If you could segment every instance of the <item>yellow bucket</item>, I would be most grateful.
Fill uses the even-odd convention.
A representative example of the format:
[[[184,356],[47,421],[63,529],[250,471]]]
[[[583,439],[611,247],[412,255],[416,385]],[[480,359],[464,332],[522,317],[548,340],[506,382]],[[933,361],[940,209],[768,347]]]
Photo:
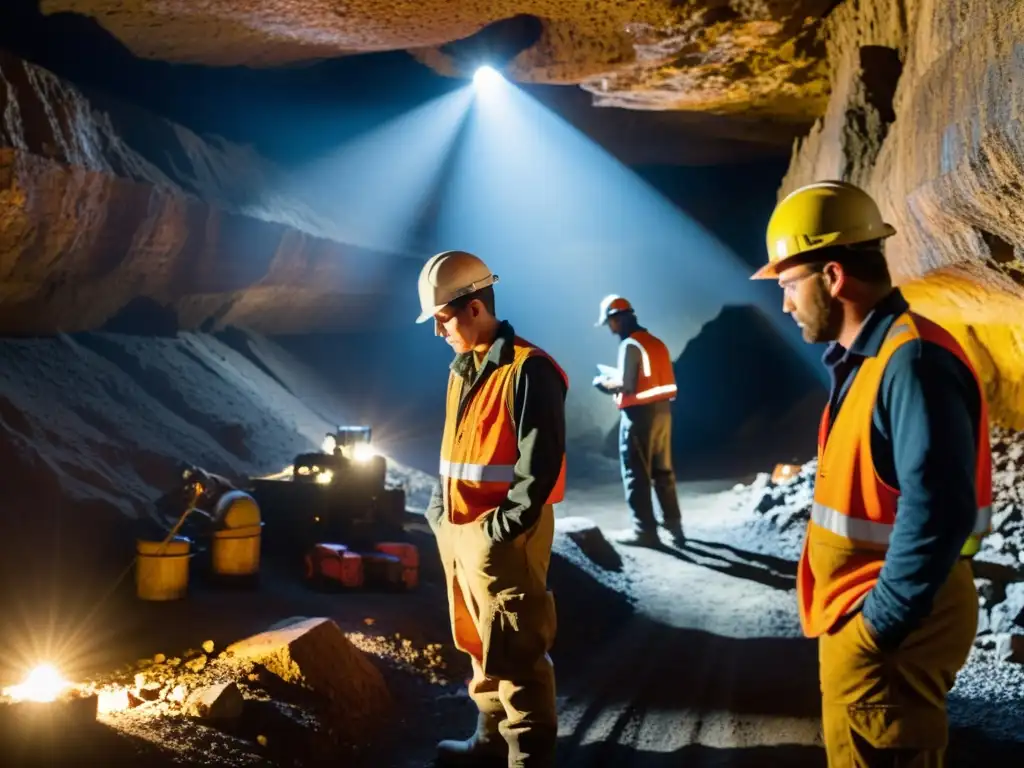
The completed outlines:
[[[237,529],[251,527],[259,524],[261,520],[261,513],[257,502],[252,496],[242,491],[235,491],[226,492],[218,501],[214,511],[214,519],[218,527],[226,529]]]
[[[252,576],[259,572],[260,564],[261,536],[263,522],[257,524],[243,527],[219,530],[214,532],[211,550],[212,572],[219,576]]]
[[[186,595],[188,589],[190,553],[191,542],[188,538],[177,536],[165,544],[161,541],[138,540],[135,574],[137,595],[140,599],[152,601],[164,601],[180,599]]]

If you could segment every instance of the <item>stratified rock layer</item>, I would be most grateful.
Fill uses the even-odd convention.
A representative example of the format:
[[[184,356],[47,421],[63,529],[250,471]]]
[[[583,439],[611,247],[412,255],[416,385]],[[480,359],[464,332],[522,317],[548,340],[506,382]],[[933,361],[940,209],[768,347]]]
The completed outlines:
[[[239,3],[228,0],[172,0],[156,3],[134,0],[42,0],[44,13],[68,11],[92,16],[140,57],[218,65],[269,66],[320,59],[356,52],[408,49],[441,72],[465,74],[479,64],[471,38],[494,23],[520,16],[534,17],[540,32],[510,63],[508,74],[522,82],[579,83],[596,95],[596,103],[640,109],[680,109],[757,112],[801,120],[820,113],[828,93],[817,40],[817,25],[833,0],[652,0],[638,4],[608,0],[440,0],[339,3],[334,0],[261,0]],[[468,46],[444,45],[469,38]]]
[[[195,328],[234,324],[281,333],[345,327],[389,290],[385,271],[364,267],[387,256],[340,242],[340,236],[299,199],[280,194],[285,184],[279,171],[250,150],[223,142],[213,144],[170,122],[78,90],[36,66],[0,52],[0,335],[92,330],[128,311],[136,324],[151,320],[154,313],[168,315],[170,327]]]
[[[1013,0],[965,0],[956,4],[937,0],[864,0],[839,6],[825,23],[832,95],[825,115],[796,149],[780,195],[815,179],[846,178],[871,190],[898,233],[887,245],[892,270],[919,311],[946,324],[959,337],[986,378],[995,418],[1016,428],[1024,427],[1024,266],[1020,249],[1024,244],[1024,140],[1020,106],[1024,101],[1024,64],[1014,43],[1024,34],[1024,4]]]

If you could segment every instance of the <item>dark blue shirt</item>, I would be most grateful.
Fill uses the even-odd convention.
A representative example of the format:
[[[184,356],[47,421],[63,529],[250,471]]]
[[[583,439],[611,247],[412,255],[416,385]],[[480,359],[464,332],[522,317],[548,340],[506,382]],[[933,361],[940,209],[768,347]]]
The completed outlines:
[[[899,646],[930,612],[935,595],[948,576],[972,530],[976,515],[975,470],[981,399],[973,374],[954,353],[936,344],[916,339],[899,347],[886,366],[872,418],[872,451],[879,478],[900,491],[896,521],[880,577],[863,605],[863,613],[882,648]],[[894,320],[909,308],[899,290],[893,290],[867,317],[857,337],[848,350],[837,343],[831,344],[822,359],[831,374],[830,412],[833,423],[856,373],[864,359],[877,356]]]

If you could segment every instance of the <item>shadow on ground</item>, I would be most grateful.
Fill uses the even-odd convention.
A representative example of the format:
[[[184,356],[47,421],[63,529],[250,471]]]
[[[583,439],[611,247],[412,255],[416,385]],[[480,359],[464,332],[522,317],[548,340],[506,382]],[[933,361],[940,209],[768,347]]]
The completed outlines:
[[[22,768],[50,766],[139,766],[144,765],[148,768],[169,768],[180,764],[169,754],[146,740],[121,733],[98,723],[87,729],[82,729],[72,737],[67,734],[52,734],[46,739],[14,739],[6,738],[1,742],[3,751],[3,765]]]
[[[558,602],[559,633],[553,650],[563,703],[563,723],[573,731],[559,741],[559,767],[664,768],[686,765],[692,768],[824,767],[823,751],[809,743],[819,718],[816,644],[800,638],[738,638],[666,626],[637,613],[626,595],[606,582],[615,576],[590,562],[585,568],[568,553],[554,553],[549,580]],[[30,590],[22,568],[8,574],[11,602],[34,608],[21,623],[9,611],[0,635],[4,664],[41,652],[49,639],[78,635],[83,666],[115,665],[158,652],[173,652],[212,638],[218,647],[290,615],[332,616],[345,631],[400,634],[417,644],[442,643],[448,649],[450,686],[442,687],[392,668],[383,670],[399,707],[394,720],[402,741],[385,739],[348,765],[400,768],[429,765],[437,738],[469,735],[475,719],[471,704],[459,689],[469,670],[464,657],[452,651],[441,571],[432,539],[421,532],[411,532],[423,555],[421,588],[413,595],[368,592],[332,595],[310,592],[292,570],[268,561],[260,590],[237,592],[211,589],[198,578],[189,599],[165,605],[135,601],[130,577],[101,605],[83,580],[57,579],[56,572],[42,568],[41,584]],[[103,728],[67,762],[37,753],[12,762],[7,752],[5,765],[143,765],[154,768],[172,764],[166,752],[147,742]],[[793,563],[716,542],[693,540],[677,558],[783,589],[791,588]],[[953,730],[949,764],[970,767],[1024,765],[1024,743],[1000,741],[975,730]],[[708,741],[708,728],[725,727],[713,735],[717,744],[734,722],[770,731],[760,738],[780,745],[719,748],[690,742]],[[92,621],[84,629],[73,624],[94,606]],[[253,725],[259,730],[267,718],[257,716]]]
[[[948,755],[948,765],[954,768],[1001,768],[1005,766],[1024,766],[1024,732],[1020,736],[1020,741],[1014,741],[995,739],[976,728],[969,729],[952,729],[950,736],[950,745]]]
[[[684,561],[700,566],[712,569],[734,577],[754,581],[773,588],[783,590],[793,589],[796,585],[796,563],[782,558],[743,550],[723,543],[688,539],[683,550],[668,550],[670,554]]]

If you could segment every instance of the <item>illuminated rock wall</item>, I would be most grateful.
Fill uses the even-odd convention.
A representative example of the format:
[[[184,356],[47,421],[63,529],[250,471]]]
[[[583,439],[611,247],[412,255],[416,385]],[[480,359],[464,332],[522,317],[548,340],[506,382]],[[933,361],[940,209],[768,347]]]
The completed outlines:
[[[388,305],[380,297],[405,262],[347,244],[298,199],[280,194],[282,173],[249,149],[198,137],[183,127],[97,95],[88,95],[42,69],[0,51],[0,335],[92,330],[120,316],[120,330],[153,330],[128,326],[153,323],[156,314],[166,327],[211,328],[232,324],[280,333],[347,328],[372,306]],[[388,269],[366,269],[367,263],[386,264]]]
[[[864,186],[875,196],[898,233],[886,246],[891,268],[917,310],[947,325],[964,343],[986,380],[996,419],[1009,426],[1024,428],[1024,225],[1024,128],[1024,63],[1015,44],[1024,33],[1024,3],[1017,0],[964,0],[955,4],[942,0],[863,0],[841,4],[826,21],[825,32],[833,92],[826,112],[805,140],[797,144],[780,196],[809,181],[841,177]]]

